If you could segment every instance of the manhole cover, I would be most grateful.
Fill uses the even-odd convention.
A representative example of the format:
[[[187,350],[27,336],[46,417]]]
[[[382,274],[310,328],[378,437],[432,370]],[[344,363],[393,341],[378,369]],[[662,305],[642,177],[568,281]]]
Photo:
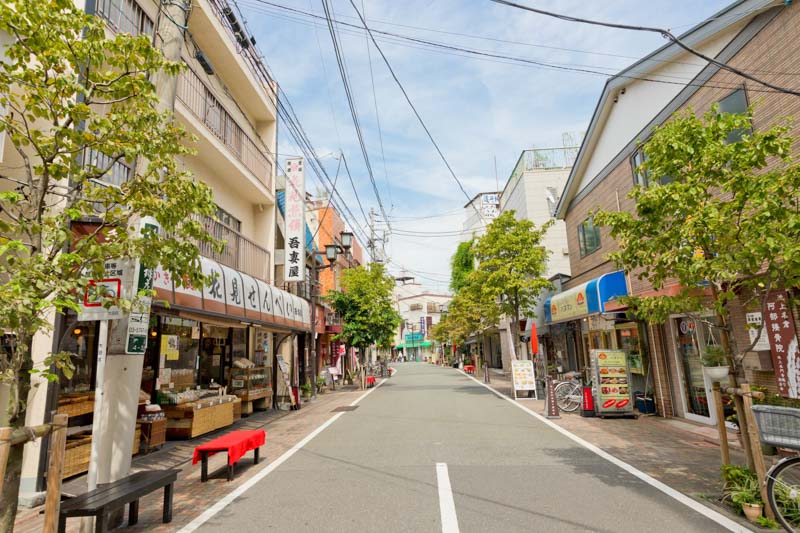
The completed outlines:
[[[331,411],[332,412],[345,412],[357,410],[358,406],[340,406],[342,407],[338,407]]]

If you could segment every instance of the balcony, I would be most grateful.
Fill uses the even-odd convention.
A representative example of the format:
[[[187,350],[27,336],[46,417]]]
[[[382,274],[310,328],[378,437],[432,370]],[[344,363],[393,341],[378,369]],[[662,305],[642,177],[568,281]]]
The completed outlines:
[[[177,99],[184,104],[195,118],[202,123],[209,132],[226,147],[230,154],[246,168],[258,182],[266,186],[268,190],[272,191],[272,178],[273,172],[272,155],[262,143],[250,137],[228,112],[204,83],[190,68],[178,75],[176,93]]]
[[[198,247],[200,254],[226,266],[250,275],[265,282],[270,283],[270,252],[215,219],[204,217],[203,222],[207,232],[219,241],[225,241],[224,249],[218,253],[208,243],[198,242]]]
[[[342,329],[342,318],[340,314],[335,312],[330,312],[325,314],[325,324],[327,333],[341,333]]]
[[[299,282],[296,281],[292,282],[284,282],[283,290],[292,294],[300,297],[306,300],[311,300],[312,296],[311,283],[307,281],[303,281]]]

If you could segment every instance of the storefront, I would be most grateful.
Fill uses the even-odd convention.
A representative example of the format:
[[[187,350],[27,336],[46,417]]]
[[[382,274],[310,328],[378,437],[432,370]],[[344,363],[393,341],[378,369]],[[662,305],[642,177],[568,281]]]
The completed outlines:
[[[143,415],[145,403],[159,404],[166,418],[166,434],[172,438],[191,438],[231,424],[240,414],[271,407],[276,393],[274,383],[283,378],[276,376],[276,338],[290,338],[296,333],[307,333],[310,329],[310,307],[305,300],[210,260],[202,257],[203,273],[217,276],[203,291],[177,286],[166,271],[155,269],[154,287],[157,294],[150,312],[147,348],[142,360],[139,400],[139,416]],[[61,375],[57,410],[70,416],[64,477],[87,471],[94,409],[99,322],[79,322],[76,314],[68,312],[58,345],[60,350],[74,353],[75,370],[69,377]],[[294,343],[285,341],[282,353],[290,372],[297,366],[297,354],[290,351]],[[138,422],[134,437],[133,453],[138,452],[139,428]],[[113,386],[113,376],[106,375],[106,386]]]
[[[590,365],[589,356],[591,349],[612,349],[621,347],[617,327],[618,322],[625,317],[608,311],[607,305],[621,296],[627,296],[627,285],[623,271],[615,271],[584,283],[555,295],[546,300],[544,308],[545,324],[549,326],[548,364],[562,371],[579,371],[587,373]]]

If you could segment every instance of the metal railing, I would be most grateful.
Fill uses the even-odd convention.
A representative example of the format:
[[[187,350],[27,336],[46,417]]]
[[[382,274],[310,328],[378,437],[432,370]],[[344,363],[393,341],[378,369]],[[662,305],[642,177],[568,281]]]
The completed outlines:
[[[312,296],[311,283],[307,281],[291,281],[289,282],[284,282],[283,289],[288,292],[292,294],[296,295],[306,300],[311,300]]]
[[[579,150],[580,146],[567,146],[559,148],[548,148],[524,150],[521,155],[511,175],[511,181],[526,171],[567,168],[572,166]]]
[[[201,242],[197,243],[200,254],[224,265],[243,272],[268,283],[270,282],[270,252],[218,221],[208,217],[203,217],[202,220],[207,232],[219,241],[225,241],[223,250],[219,253],[208,243]]]
[[[188,68],[178,76],[176,97],[205,125],[256,178],[271,190],[272,163],[270,152],[263,144],[252,139],[228,112],[211,91],[193,71]]]
[[[338,313],[326,313],[325,322],[326,326],[333,326],[342,324],[342,316]]]
[[[100,181],[109,184],[119,186],[128,181],[133,173],[132,166],[123,160],[118,160],[95,149],[87,147],[84,151],[84,165],[93,169],[102,174],[99,178]]]

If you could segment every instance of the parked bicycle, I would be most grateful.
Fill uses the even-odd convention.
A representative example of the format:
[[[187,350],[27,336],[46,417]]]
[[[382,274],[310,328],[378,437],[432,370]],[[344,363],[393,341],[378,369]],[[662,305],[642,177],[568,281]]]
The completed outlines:
[[[582,403],[583,399],[581,376],[579,372],[570,372],[564,375],[568,379],[557,383],[554,390],[557,404],[560,410],[568,412],[572,412],[578,409]]]
[[[783,459],[769,469],[766,475],[766,485],[768,502],[778,521],[788,532],[800,531],[800,454]],[[768,405],[754,405],[753,409],[760,435],[761,442],[768,445],[800,451],[800,409]]]

